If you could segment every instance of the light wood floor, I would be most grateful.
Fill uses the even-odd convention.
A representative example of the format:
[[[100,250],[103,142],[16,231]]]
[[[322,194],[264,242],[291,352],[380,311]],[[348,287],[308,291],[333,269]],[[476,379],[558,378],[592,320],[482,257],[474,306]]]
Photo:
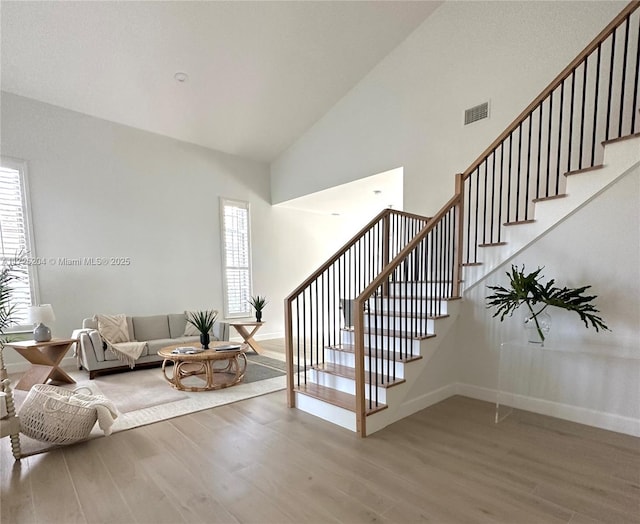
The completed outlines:
[[[640,522],[640,439],[546,417],[517,411],[498,426],[493,423],[493,405],[463,397],[453,397],[364,439],[300,411],[287,409],[285,392],[279,392],[127,431],[14,462],[6,439],[2,439],[0,484],[1,494],[0,522],[4,524],[41,523],[288,523],[432,522],[437,523],[547,523]]]

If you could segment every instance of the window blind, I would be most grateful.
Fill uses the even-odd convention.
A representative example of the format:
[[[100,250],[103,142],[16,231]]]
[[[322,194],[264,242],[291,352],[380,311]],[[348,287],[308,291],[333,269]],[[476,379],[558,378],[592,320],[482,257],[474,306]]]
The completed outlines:
[[[26,216],[26,202],[23,177],[20,170],[2,165],[0,169],[0,256],[3,266],[18,256],[23,256],[25,260],[30,249]],[[23,325],[27,323],[27,309],[32,303],[32,297],[31,280],[28,269],[23,266],[16,273],[17,278],[11,282],[12,293],[11,298],[11,303],[15,308],[15,319],[17,323]]]
[[[230,318],[247,316],[251,314],[251,308],[248,302],[251,296],[251,272],[249,204],[245,202],[232,201],[222,199],[222,233],[224,268],[225,306],[225,315]]]

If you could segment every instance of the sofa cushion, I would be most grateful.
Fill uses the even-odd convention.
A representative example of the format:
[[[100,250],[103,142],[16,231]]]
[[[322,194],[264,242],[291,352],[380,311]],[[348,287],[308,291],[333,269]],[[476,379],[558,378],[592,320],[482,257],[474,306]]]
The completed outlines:
[[[83,329],[93,329],[98,330],[98,326],[97,315],[90,318],[83,319],[82,325]],[[126,319],[129,337],[130,342],[135,340],[133,329],[133,325],[131,317],[127,316]]]
[[[156,315],[154,316],[140,316],[132,317],[134,330],[135,340],[140,341],[146,341],[160,339],[170,339],[169,324],[167,315]]]
[[[171,338],[175,338],[182,337],[185,331],[186,325],[186,317],[184,313],[177,314],[169,314],[168,317],[169,326],[170,334]]]
[[[166,347],[177,344],[176,340],[168,337],[164,339],[151,340],[147,342],[147,347],[148,355],[156,355],[159,350]],[[193,345],[192,343],[188,345]]]
[[[121,343],[130,341],[126,318],[122,313],[117,315],[97,315],[98,330],[104,339],[113,344]]]

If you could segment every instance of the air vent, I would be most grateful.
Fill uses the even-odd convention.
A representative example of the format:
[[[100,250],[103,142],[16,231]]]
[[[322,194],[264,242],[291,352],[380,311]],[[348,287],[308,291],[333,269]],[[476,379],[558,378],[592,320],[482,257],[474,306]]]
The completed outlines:
[[[485,103],[475,106],[469,109],[465,110],[465,119],[464,123],[467,125],[482,119],[488,118],[489,107],[489,103],[485,101]]]

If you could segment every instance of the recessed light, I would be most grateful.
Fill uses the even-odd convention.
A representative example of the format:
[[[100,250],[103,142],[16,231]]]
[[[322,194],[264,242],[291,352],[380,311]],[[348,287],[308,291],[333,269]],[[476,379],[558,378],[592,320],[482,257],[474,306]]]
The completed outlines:
[[[183,83],[187,81],[188,80],[188,76],[186,73],[182,72],[176,72],[174,75],[174,79],[178,82]]]
[[[373,191],[374,195],[378,195],[382,194],[382,191],[380,190],[375,190]]]
[[[332,216],[340,216],[340,213],[336,212],[331,213]]]

